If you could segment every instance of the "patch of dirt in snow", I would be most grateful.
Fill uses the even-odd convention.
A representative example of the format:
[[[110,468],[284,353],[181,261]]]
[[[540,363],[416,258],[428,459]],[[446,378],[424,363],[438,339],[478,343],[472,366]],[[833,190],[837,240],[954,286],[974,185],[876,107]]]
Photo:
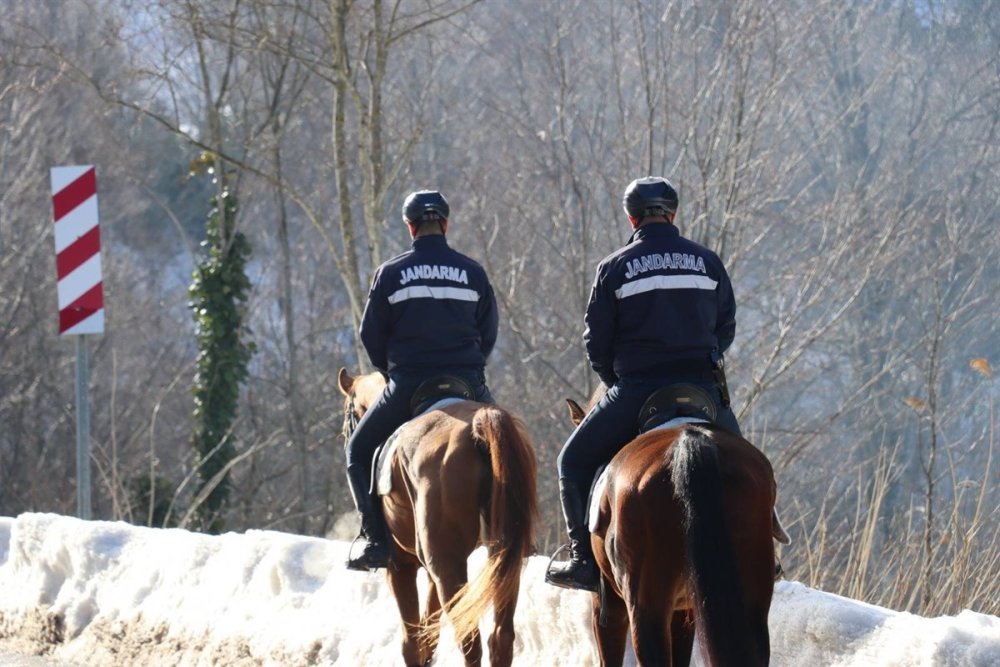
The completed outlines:
[[[76,637],[66,639],[62,616],[42,610],[34,610],[26,613],[11,615],[0,612],[0,647],[23,654],[52,656],[71,661],[84,660],[88,667],[120,667],[124,665],[225,665],[229,667],[254,667],[279,664],[290,667],[321,665],[321,646],[318,641],[303,651],[291,651],[273,648],[265,654],[253,648],[251,642],[244,638],[216,638],[207,633],[172,634],[165,623],[146,623],[141,616],[125,621],[99,620],[91,623]]]

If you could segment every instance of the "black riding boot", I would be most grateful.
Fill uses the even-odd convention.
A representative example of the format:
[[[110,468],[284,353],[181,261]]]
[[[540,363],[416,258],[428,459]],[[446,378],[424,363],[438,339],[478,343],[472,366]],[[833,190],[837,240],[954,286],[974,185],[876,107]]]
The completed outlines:
[[[545,576],[546,582],[559,587],[591,591],[597,591],[600,576],[592,551],[590,536],[586,523],[587,519],[586,494],[573,482],[560,479],[560,494],[570,540],[569,548],[571,557],[569,561],[550,564]]]
[[[366,538],[364,548],[358,556],[347,559],[347,568],[352,570],[367,571],[388,567],[390,559],[390,554],[387,542],[387,531],[380,501],[370,490],[370,481],[365,471],[348,466],[348,480],[354,500],[361,517],[362,535]]]

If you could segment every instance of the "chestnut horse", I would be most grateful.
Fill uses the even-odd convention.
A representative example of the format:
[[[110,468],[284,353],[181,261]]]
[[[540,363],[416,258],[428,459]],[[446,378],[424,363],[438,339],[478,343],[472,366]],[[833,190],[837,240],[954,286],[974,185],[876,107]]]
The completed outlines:
[[[770,652],[767,619],[773,591],[776,557],[771,533],[780,529],[772,520],[776,489],[772,467],[765,456],[745,439],[706,422],[650,431],[631,441],[610,461],[606,485],[598,498],[598,516],[591,520],[592,544],[604,591],[593,595],[593,624],[602,665],[622,665],[628,630],[640,665],[689,665],[696,634],[703,664],[713,667],[755,667],[768,665]],[[578,424],[585,413],[575,402],[568,400],[573,421]]]
[[[442,606],[452,625],[468,665],[480,665],[482,654],[479,632],[479,619],[492,604],[495,624],[488,641],[491,665],[508,667],[513,659],[514,621],[523,560],[530,555],[537,509],[536,464],[532,445],[521,421],[497,406],[462,400],[422,414],[406,423],[396,434],[398,445],[391,461],[392,490],[381,499],[389,532],[396,547],[395,561],[387,570],[389,587],[396,600],[403,625],[402,654],[407,667],[429,665],[437,646]],[[345,398],[345,437],[386,385],[380,373],[352,377],[342,368],[337,379]],[[487,560],[476,580],[468,584],[467,558],[479,544],[486,544]],[[417,589],[417,571],[422,566],[428,573],[429,586],[422,616]]]

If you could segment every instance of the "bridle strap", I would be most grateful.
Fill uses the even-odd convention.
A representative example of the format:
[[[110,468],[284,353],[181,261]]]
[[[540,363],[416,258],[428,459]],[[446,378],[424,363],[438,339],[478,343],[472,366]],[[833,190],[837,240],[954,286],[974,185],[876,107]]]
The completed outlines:
[[[355,407],[355,398],[352,394],[347,401],[342,429],[345,439],[349,439],[355,431],[360,420],[356,413]]]

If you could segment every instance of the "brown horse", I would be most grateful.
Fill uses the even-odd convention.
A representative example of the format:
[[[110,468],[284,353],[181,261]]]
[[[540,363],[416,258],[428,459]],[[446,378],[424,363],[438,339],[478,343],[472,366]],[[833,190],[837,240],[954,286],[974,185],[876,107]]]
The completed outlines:
[[[398,445],[391,462],[392,490],[381,498],[389,531],[397,549],[394,565],[387,569],[389,586],[396,600],[403,625],[402,657],[408,667],[429,665],[437,646],[442,608],[452,624],[468,665],[480,665],[482,654],[479,632],[479,619],[492,604],[495,626],[488,640],[491,665],[508,666],[513,660],[514,620],[523,560],[530,555],[537,509],[536,464],[532,445],[521,421],[497,406],[462,401],[424,413],[404,425],[397,434]],[[345,434],[378,397],[386,384],[379,373],[352,377],[342,368],[337,381],[345,397]],[[467,558],[480,543],[487,546],[487,562],[474,582],[468,583]],[[428,572],[429,586],[423,614],[420,610],[416,574],[421,566]]]
[[[767,619],[772,596],[775,561],[772,520],[776,489],[772,468],[766,457],[745,439],[705,422],[651,431],[630,442],[611,460],[592,536],[593,551],[602,575],[605,595],[593,594],[593,624],[602,665],[621,665],[629,628],[639,665],[688,665],[694,648],[695,629],[703,663],[712,667],[755,667],[768,665],[770,652]],[[584,411],[570,399],[571,416],[576,424],[584,417]]]

